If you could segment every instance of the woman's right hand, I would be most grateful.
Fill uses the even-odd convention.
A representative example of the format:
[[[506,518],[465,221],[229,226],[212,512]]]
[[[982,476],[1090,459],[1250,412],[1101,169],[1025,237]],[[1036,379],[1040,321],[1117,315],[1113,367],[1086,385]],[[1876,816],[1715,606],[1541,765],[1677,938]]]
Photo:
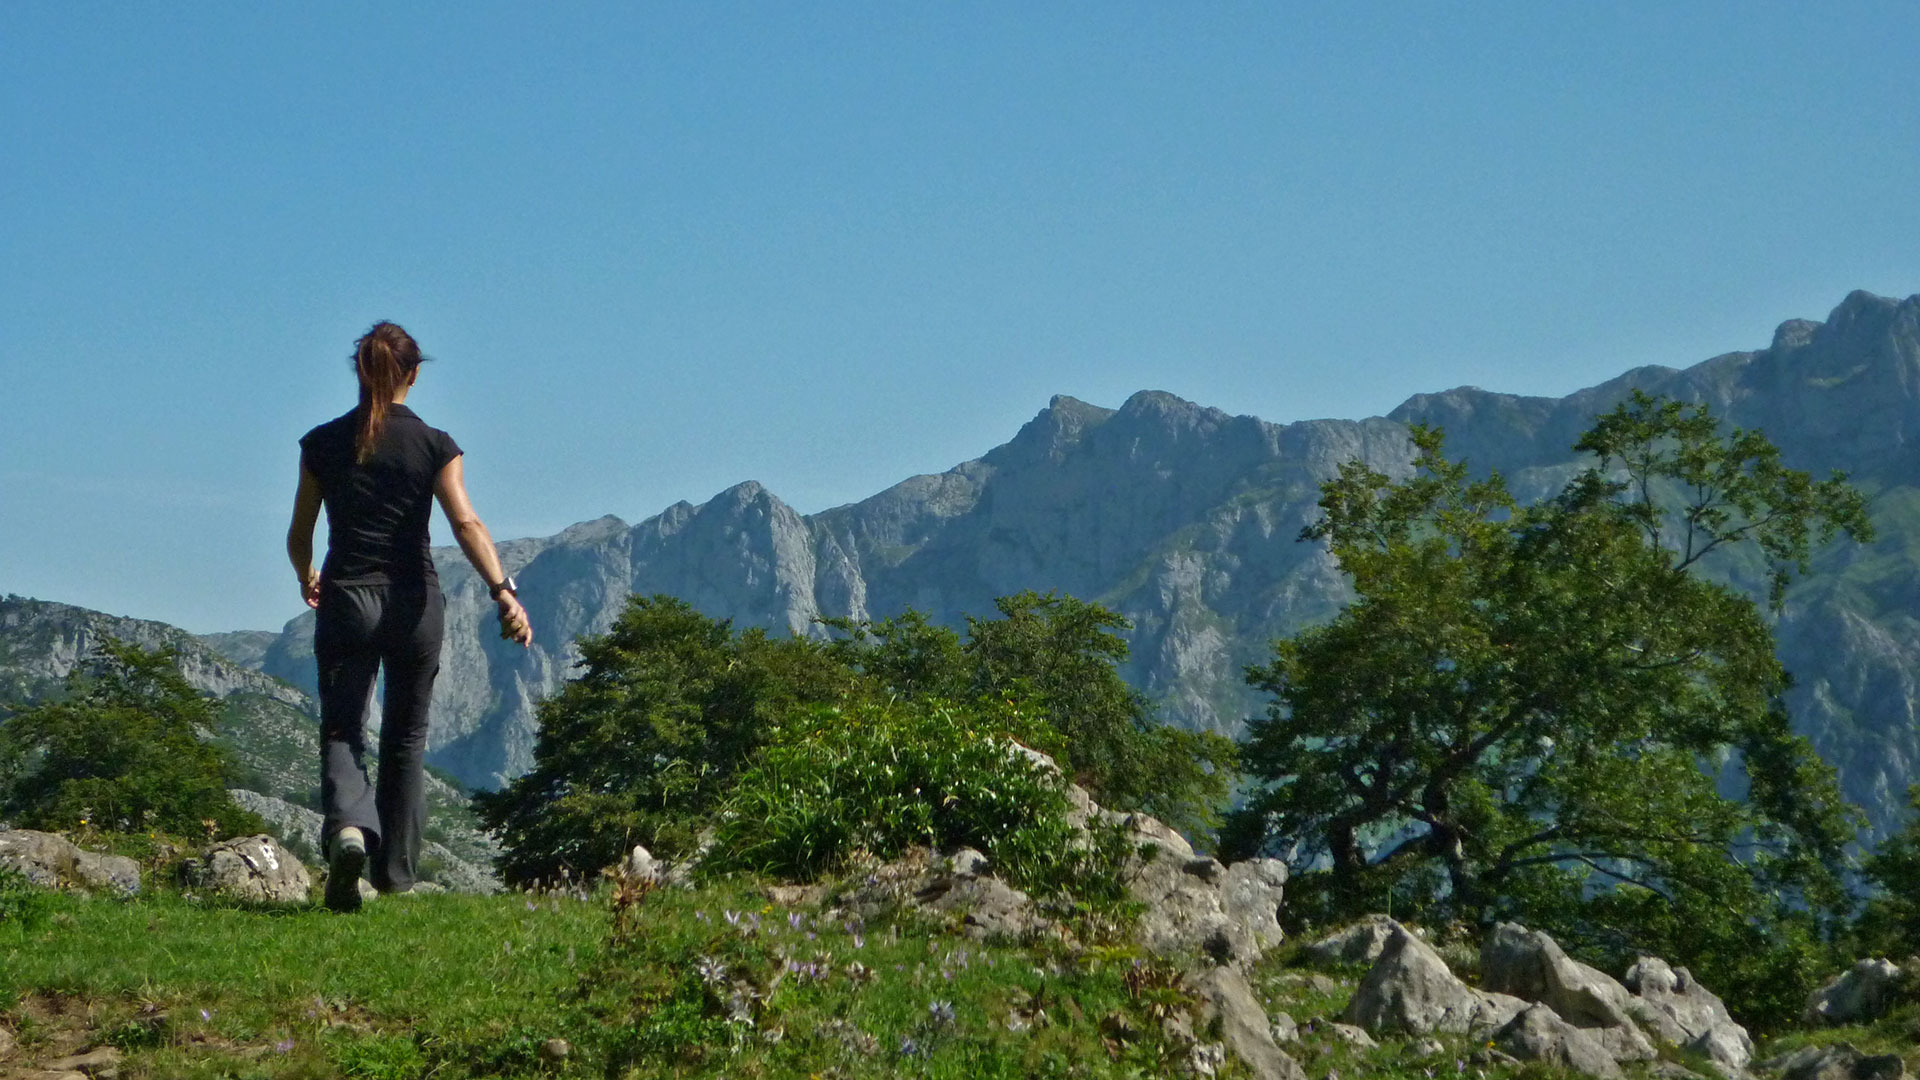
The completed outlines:
[[[498,599],[498,616],[503,639],[517,642],[524,647],[530,646],[533,636],[529,618],[524,608],[513,594],[503,592]]]

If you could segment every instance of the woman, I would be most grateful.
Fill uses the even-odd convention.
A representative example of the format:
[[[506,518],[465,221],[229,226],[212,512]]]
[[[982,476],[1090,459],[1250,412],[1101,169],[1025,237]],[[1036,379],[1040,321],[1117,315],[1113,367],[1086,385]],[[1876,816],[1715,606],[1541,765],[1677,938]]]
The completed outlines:
[[[429,548],[431,501],[437,498],[463,551],[496,599],[502,637],[527,647],[533,634],[513,580],[503,572],[489,532],[471,507],[463,483],[462,451],[447,433],[428,426],[404,404],[423,359],[415,340],[394,322],[379,322],[355,343],[354,364],[359,382],[359,404],[353,411],[310,430],[303,438],[299,484],[286,546],[308,606],[317,609],[315,641],[321,707],[323,839],[329,866],[325,903],[335,911],[353,911],[360,905],[359,879],[370,858],[372,884],[385,894],[413,888],[425,817],[423,766],[432,683],[438,671],[444,604]],[[378,786],[370,784],[365,763],[365,718],[375,673],[384,664],[385,678]],[[312,534],[322,505],[328,515],[329,541],[325,563],[317,574],[312,566]]]

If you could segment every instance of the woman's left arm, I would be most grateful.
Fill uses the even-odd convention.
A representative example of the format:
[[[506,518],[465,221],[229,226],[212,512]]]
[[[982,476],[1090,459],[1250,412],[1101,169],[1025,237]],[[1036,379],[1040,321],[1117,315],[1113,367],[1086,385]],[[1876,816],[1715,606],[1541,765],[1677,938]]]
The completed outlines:
[[[318,608],[320,577],[312,566],[313,534],[322,505],[322,496],[319,481],[302,463],[294,508],[286,542],[287,553],[299,579],[304,600],[310,608]]]

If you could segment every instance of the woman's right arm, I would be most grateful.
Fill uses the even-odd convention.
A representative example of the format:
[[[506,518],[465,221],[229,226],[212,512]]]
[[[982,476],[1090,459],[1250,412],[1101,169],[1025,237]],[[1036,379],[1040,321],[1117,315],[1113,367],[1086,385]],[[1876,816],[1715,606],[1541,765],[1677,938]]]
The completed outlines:
[[[323,502],[319,481],[302,463],[294,508],[286,541],[288,555],[301,585],[303,598],[310,608],[317,608],[319,600],[319,576],[312,566],[313,534]]]
[[[464,486],[463,456],[455,456],[436,474],[435,493],[462,550],[481,577],[490,586],[504,581],[506,577],[489,532],[472,507]],[[533,636],[529,620],[524,608],[512,593],[503,592],[497,597],[498,613],[503,638],[518,642],[524,647],[531,644]]]

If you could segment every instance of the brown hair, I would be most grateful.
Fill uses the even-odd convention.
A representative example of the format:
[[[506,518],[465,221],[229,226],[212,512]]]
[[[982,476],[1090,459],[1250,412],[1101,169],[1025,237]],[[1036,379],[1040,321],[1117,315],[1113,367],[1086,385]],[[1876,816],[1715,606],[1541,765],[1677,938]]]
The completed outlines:
[[[394,395],[424,359],[416,342],[402,327],[390,321],[379,321],[356,341],[353,361],[359,380],[359,420],[355,443],[356,463],[365,464],[370,458],[381,436]]]

